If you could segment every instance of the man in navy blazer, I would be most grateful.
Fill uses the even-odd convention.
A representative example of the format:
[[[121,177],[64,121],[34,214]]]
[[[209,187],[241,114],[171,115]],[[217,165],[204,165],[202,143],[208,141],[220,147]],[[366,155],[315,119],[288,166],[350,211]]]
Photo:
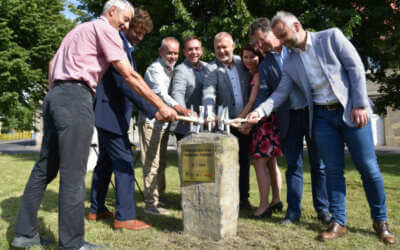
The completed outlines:
[[[386,206],[386,200],[383,179],[376,158],[368,112],[371,108],[366,89],[366,76],[362,61],[355,48],[339,29],[335,28],[316,32],[306,32],[296,17],[291,13],[280,11],[273,17],[271,25],[273,33],[286,47],[293,48],[293,52],[285,60],[283,75],[278,87],[274,93],[254,112],[250,114],[248,118],[254,120],[258,117],[267,115],[287,98],[294,85],[298,87],[306,98],[309,106],[309,130],[314,138],[322,159],[326,166],[328,195],[332,220],[327,230],[320,235],[321,240],[333,240],[344,235],[346,231],[346,187],[344,175],[345,160],[344,155],[344,145],[346,144],[356,167],[360,173],[373,221],[373,228],[380,239],[386,243],[395,243],[395,237],[389,227]]]
[[[287,163],[286,177],[287,191],[287,200],[288,206],[285,218],[281,223],[285,225],[298,222],[301,216],[301,205],[303,189],[303,141],[306,141],[310,165],[312,193],[314,209],[318,213],[317,217],[323,224],[329,224],[331,219],[329,212],[329,205],[326,184],[326,178],[325,167],[320,157],[314,141],[310,137],[308,131],[308,105],[306,99],[300,90],[295,85],[289,96],[281,106],[277,109],[277,113],[280,131],[281,144]],[[260,78],[260,83],[259,92],[253,108],[256,108],[271,95],[278,86],[281,80],[284,61],[291,52],[272,34],[270,21],[266,18],[257,18],[251,25],[249,29],[249,34],[254,41],[263,40],[259,45],[267,53],[259,66]],[[275,51],[271,51],[273,47]]]
[[[149,117],[155,117],[157,110],[153,106],[131,89],[124,81],[123,78],[117,71],[111,66],[104,75],[96,90],[95,113],[95,125],[98,131],[99,143],[99,155],[97,164],[94,170],[90,195],[91,205],[90,211],[88,215],[88,220],[97,220],[103,218],[112,217],[113,215],[105,206],[105,198],[112,174],[114,171],[116,184],[116,213],[113,228],[118,229],[124,228],[134,230],[149,228],[150,226],[142,221],[136,220],[136,216],[134,190],[134,161],[130,142],[128,136],[128,130],[133,111],[135,106],[142,111]],[[136,64],[132,54],[134,48],[143,38],[145,34],[151,32],[153,25],[148,12],[137,8],[135,11],[135,15],[130,24],[130,28],[120,33],[126,51],[132,67],[136,70]]]

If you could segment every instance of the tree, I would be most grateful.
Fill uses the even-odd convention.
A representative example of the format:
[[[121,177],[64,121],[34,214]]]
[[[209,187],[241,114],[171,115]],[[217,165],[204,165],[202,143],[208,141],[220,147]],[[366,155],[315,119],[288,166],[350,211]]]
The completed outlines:
[[[230,32],[239,46],[248,40],[246,34],[248,26],[254,18],[263,16],[271,18],[278,10],[285,10],[294,13],[300,20],[306,29],[316,31],[332,27],[339,27],[355,46],[360,54],[368,73],[367,76],[370,80],[380,84],[382,96],[376,101],[378,111],[382,113],[387,105],[400,110],[400,28],[400,3],[396,0],[313,0],[309,1],[301,0],[256,0],[252,1],[234,0],[151,0],[136,0],[134,4],[148,10],[153,18],[155,28],[153,32],[147,36],[136,52],[135,51],[140,73],[157,57],[157,49],[163,36],[173,35],[182,41],[186,35],[195,34],[202,39],[205,49],[204,58],[207,62],[214,57],[213,50],[213,36],[220,31]],[[106,0],[79,0],[80,5],[77,9],[87,11],[80,20],[86,20],[99,15]]]
[[[2,0],[0,3],[0,84],[0,113],[4,128],[29,129],[33,127],[33,114],[47,91],[48,77],[48,64],[58,47],[65,34],[73,27],[74,23],[67,19],[59,12],[63,10],[64,1],[58,0]]]
[[[153,32],[147,35],[135,51],[135,58],[138,63],[139,72],[143,74],[147,66],[153,62],[158,56],[158,48],[163,37],[170,36],[174,36],[182,42],[189,35],[198,35],[203,42],[204,52],[203,60],[210,61],[214,56],[213,41],[214,35],[220,31],[225,31],[230,32],[237,43],[239,47],[247,40],[247,29],[252,20],[252,17],[246,6],[246,1],[242,0],[205,0],[201,1],[183,0],[153,0],[151,1],[143,0],[134,1],[135,7],[141,7],[149,12],[152,17],[154,24],[154,28]],[[90,0],[79,0],[80,4],[76,9],[81,10],[75,14],[82,14],[80,21],[89,20],[94,17],[100,15],[103,6],[106,1]]]

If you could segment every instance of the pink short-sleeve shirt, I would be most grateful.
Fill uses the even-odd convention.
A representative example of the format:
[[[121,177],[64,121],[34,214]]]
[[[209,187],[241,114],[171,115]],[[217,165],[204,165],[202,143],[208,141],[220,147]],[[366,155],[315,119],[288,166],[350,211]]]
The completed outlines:
[[[104,73],[108,68],[111,62],[122,60],[128,60],[127,56],[123,48],[123,43],[117,29],[112,26],[105,17],[101,17],[96,20],[84,23],[79,25],[69,32],[63,40],[56,54],[52,71],[49,79],[53,82],[56,80],[78,80],[86,82],[94,94],[98,83]]]

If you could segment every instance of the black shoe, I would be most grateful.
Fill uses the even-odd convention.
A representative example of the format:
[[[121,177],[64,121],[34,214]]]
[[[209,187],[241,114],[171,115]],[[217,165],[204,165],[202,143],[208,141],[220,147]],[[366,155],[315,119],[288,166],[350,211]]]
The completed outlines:
[[[167,197],[163,195],[164,196],[161,196],[159,197],[158,206],[164,207],[168,207],[170,204],[170,203]]]
[[[287,225],[296,224],[300,221],[298,220],[292,220],[288,218],[286,218],[279,223],[282,225]]]
[[[270,205],[270,209],[272,210],[272,212],[280,211],[280,213],[283,209],[283,204],[281,201],[271,206]]]
[[[251,217],[251,218],[256,219],[268,218],[272,216],[272,211],[271,207],[268,207],[264,212],[258,215],[253,214]]]
[[[85,241],[84,244],[77,250],[83,250],[100,249],[105,249],[109,248],[109,245],[107,244],[102,245],[94,244],[90,243]]]
[[[331,217],[328,212],[320,212],[317,217],[319,221],[320,220],[323,224],[328,225],[329,225],[332,219],[332,215]]]
[[[43,238],[40,237],[39,234],[34,235],[36,236],[30,237],[20,236],[16,236],[11,243],[11,247],[12,246],[16,248],[27,248],[35,246],[41,246],[39,245],[46,246],[54,243],[52,240]]]
[[[244,199],[246,200],[240,200],[240,204],[239,202],[240,209],[251,210],[254,208],[252,206],[248,199]]]

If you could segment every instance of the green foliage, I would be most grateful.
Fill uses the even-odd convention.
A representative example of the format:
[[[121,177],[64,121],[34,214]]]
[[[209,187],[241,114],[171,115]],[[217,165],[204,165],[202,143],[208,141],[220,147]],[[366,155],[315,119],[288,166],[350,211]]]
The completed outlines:
[[[398,87],[400,80],[400,31],[399,2],[395,0],[275,0],[257,0],[253,1],[235,0],[134,0],[134,5],[150,11],[154,24],[154,31],[148,34],[135,51],[135,57],[142,75],[147,66],[157,58],[161,39],[166,36],[174,36],[182,42],[188,35],[198,35],[202,41],[204,49],[204,60],[209,61],[214,58],[213,39],[216,33],[223,31],[231,33],[237,45],[236,53],[247,40],[247,28],[254,18],[264,16],[271,18],[278,10],[286,10],[296,14],[307,29],[316,31],[332,27],[339,27],[355,46],[359,52],[368,72],[368,78],[380,84],[381,98],[377,100],[378,111],[383,112],[388,104],[396,109],[400,109],[400,92]],[[66,32],[70,30],[74,24],[61,15],[64,0],[1,0],[0,5],[0,92],[17,92],[18,103],[25,107],[34,107],[46,92],[48,62],[56,50]],[[79,6],[69,6],[79,17],[78,21],[83,22],[100,15],[106,0],[78,0]],[[8,117],[7,113],[1,116]]]
[[[63,10],[63,1],[59,0],[1,0],[0,5],[0,91],[3,94],[0,98],[0,116],[2,116],[5,125],[18,129],[30,129],[32,126],[32,115],[39,102],[43,97],[47,89],[48,63],[58,47],[65,34],[73,27],[73,23],[67,19],[59,12]]]
[[[376,102],[379,113],[385,112],[385,107],[389,105],[396,109],[400,109],[400,73],[400,30],[399,2],[395,0],[378,1],[374,0],[262,0],[253,1],[233,0],[151,0],[138,0],[133,2],[135,6],[139,6],[149,11],[155,24],[155,29],[151,34],[147,35],[136,51],[135,56],[139,66],[139,70],[142,74],[145,69],[158,55],[157,49],[162,38],[166,36],[175,36],[182,42],[188,35],[198,35],[203,42],[204,52],[203,60],[208,61],[214,59],[213,46],[213,39],[216,33],[223,31],[231,33],[234,38],[238,48],[247,41],[247,28],[254,18],[263,16],[271,18],[278,10],[286,10],[295,14],[307,29],[316,31],[332,27],[339,27],[355,46],[360,54],[367,70],[369,80],[379,83],[382,96]],[[80,20],[87,20],[100,14],[105,0],[79,0],[80,4],[78,9],[86,11]]]
[[[14,92],[5,92],[0,98],[0,114],[6,114],[7,116],[0,119],[2,123],[2,130],[5,131],[12,129],[25,130],[29,130],[32,128],[33,120],[34,115],[32,107],[24,105],[19,102],[18,93]]]
[[[202,40],[204,49],[203,61],[211,61],[214,57],[213,41],[215,34],[221,31],[225,31],[231,33],[237,44],[237,48],[240,49],[240,45],[247,41],[247,29],[253,19],[246,5],[246,1],[242,0],[205,0],[201,1],[183,0],[152,0],[151,2],[146,0],[132,1],[135,7],[138,6],[149,11],[152,17],[155,27],[152,33],[146,35],[144,39],[135,51],[135,58],[138,64],[139,72],[143,74],[147,66],[155,60],[158,55],[158,51],[162,38],[169,36],[174,36],[182,43],[187,36],[196,35]],[[100,14],[105,0],[100,1],[96,0],[79,0],[80,4],[78,9],[87,11],[88,14],[83,15],[80,20],[87,20]]]

